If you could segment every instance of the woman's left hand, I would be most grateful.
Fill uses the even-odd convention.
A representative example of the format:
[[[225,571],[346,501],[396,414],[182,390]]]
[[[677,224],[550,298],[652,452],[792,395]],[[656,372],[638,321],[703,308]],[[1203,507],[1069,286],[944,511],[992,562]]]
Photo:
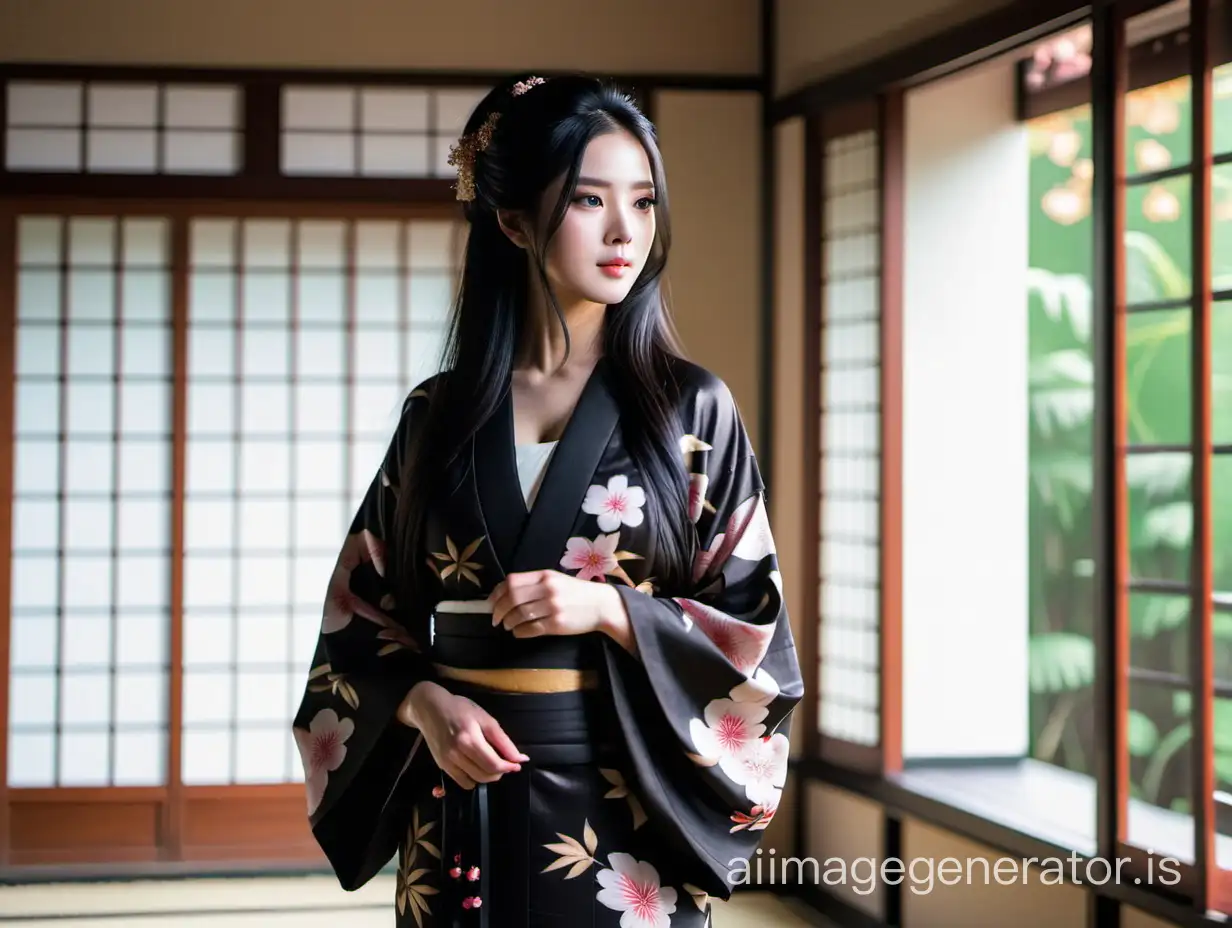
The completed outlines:
[[[502,625],[516,637],[523,638],[544,635],[574,635],[602,632],[622,641],[629,622],[623,602],[617,590],[607,583],[583,580],[551,569],[510,574],[488,596],[493,605],[492,626]]]

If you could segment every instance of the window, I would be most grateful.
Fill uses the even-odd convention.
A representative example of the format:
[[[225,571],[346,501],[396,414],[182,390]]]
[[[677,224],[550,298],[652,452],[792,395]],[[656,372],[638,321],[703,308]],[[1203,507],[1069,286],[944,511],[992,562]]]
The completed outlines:
[[[40,81],[22,80],[7,83],[6,167],[9,171],[165,174],[236,174],[240,169],[241,94],[239,86],[147,83]]]
[[[82,835],[104,833],[124,845],[129,856],[206,855],[218,843],[251,855],[313,853],[304,829],[300,763],[289,731],[313,655],[324,592],[349,520],[377,468],[411,388],[438,369],[459,266],[462,229],[451,210],[324,210],[299,216],[235,211],[201,215],[169,207],[91,215],[13,213],[0,217],[15,242],[15,341],[13,517],[7,785],[20,830],[13,833],[13,862],[48,862],[81,855],[74,837],[57,828],[57,804],[72,800]],[[260,803],[259,821],[244,803]]]

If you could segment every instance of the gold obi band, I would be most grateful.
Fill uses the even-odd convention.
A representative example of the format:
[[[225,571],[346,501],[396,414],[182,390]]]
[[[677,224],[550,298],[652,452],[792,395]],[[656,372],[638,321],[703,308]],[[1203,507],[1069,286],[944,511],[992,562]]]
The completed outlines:
[[[443,678],[477,685],[494,691],[529,694],[571,692],[599,688],[598,671],[561,668],[462,668],[434,663],[435,671]],[[492,604],[486,600],[446,600],[437,604],[435,612],[439,614],[492,614]]]

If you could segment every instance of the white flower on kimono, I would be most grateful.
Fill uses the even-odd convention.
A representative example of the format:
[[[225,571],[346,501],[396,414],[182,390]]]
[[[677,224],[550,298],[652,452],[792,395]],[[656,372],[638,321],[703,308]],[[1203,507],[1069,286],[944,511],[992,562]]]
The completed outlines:
[[[738,620],[708,605],[686,598],[674,599],[739,672],[747,674],[755,670],[762,660],[770,645],[775,629],[774,625],[759,625]]]
[[[599,485],[590,486],[582,506],[583,512],[597,516],[599,529],[604,532],[615,532],[623,525],[634,527],[641,525],[645,517],[642,509],[646,501],[644,490],[640,487],[630,487],[627,475],[615,475],[610,478],[606,488]]]
[[[567,541],[565,554],[559,564],[566,569],[581,571],[575,576],[583,580],[603,580],[607,574],[616,572],[620,564],[616,554],[619,537],[619,532],[610,534],[601,534],[593,541],[580,537],[572,537]]]
[[[608,855],[609,869],[600,869],[595,877],[602,887],[596,897],[597,901],[610,909],[622,912],[619,928],[670,928],[670,915],[676,911],[677,892],[674,888],[661,886],[658,871],[650,862],[637,860],[627,853],[617,852]]]
[[[689,725],[690,734],[697,753],[696,762],[708,766],[717,763],[727,776],[740,785],[744,785],[745,767],[739,760],[746,749],[761,737],[765,729],[763,722],[769,712],[765,706],[728,699],[714,699],[709,702],[703,713],[704,719],[693,718]]]
[[[758,668],[753,675],[732,689],[729,697],[736,702],[746,703],[763,706],[767,706],[780,694],[780,689],[776,681],[763,669]]]
[[[736,540],[731,550],[731,555],[742,559],[756,562],[776,552],[763,496],[759,494],[739,506],[729,521],[726,535]]]
[[[334,709],[323,709],[314,716],[307,731],[298,727],[294,728],[294,735],[305,773],[305,782],[309,815],[313,814],[320,804],[327,786],[329,773],[337,769],[347,757],[345,743],[354,732],[354,722],[349,718],[340,719]]]
[[[356,614],[383,626],[387,624],[387,619],[380,609],[357,595],[351,589],[351,575],[362,563],[371,562],[379,576],[384,576],[385,547],[383,541],[366,529],[348,535],[337,560],[329,582],[323,615],[322,632],[326,634],[337,632],[347,627]]]
[[[765,807],[772,804],[776,806],[786,779],[789,749],[788,739],[780,732],[765,738],[757,738],[745,746],[736,760],[740,774],[731,778],[745,787],[746,795],[751,802]]]

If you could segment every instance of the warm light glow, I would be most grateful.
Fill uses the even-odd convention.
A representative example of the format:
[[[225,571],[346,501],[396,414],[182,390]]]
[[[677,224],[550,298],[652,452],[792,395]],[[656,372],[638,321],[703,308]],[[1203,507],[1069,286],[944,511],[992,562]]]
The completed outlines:
[[[1164,170],[1172,165],[1172,157],[1169,149],[1153,138],[1139,141],[1135,147],[1135,156],[1139,171],[1150,172]]]
[[[1165,222],[1176,221],[1180,216],[1181,207],[1178,198],[1165,188],[1156,186],[1149,192],[1143,203],[1143,213],[1150,222]]]

